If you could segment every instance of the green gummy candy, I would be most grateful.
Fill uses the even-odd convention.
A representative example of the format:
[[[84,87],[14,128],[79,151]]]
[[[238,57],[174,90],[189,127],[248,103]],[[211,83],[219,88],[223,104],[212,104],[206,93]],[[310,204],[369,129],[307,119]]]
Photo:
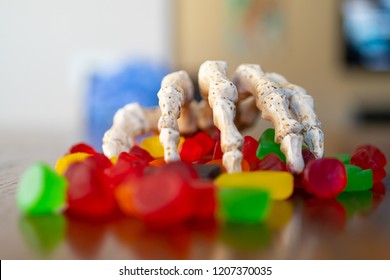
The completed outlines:
[[[256,223],[260,222],[266,218],[270,208],[271,202],[270,195],[267,191],[240,187],[241,188],[222,188],[218,190],[219,212],[219,217],[224,221],[236,223]]]
[[[350,154],[337,154],[332,156],[332,157],[336,158],[343,162],[345,164],[350,164],[351,156]]]
[[[351,164],[345,164],[345,166],[347,173],[347,185],[343,192],[360,191],[365,191],[371,189],[373,185],[373,176],[372,171],[371,169],[363,170],[359,167]]]
[[[270,129],[265,130],[261,136],[259,140],[259,145],[257,150],[256,155],[259,159],[262,159],[269,154],[272,153],[276,154],[283,162],[287,162],[286,161],[285,155],[281,152],[280,148],[280,144],[275,143],[275,130],[272,128],[268,128]]]
[[[22,213],[31,215],[38,214],[46,214],[59,212],[64,207],[66,198],[66,192],[67,182],[65,178],[58,174],[50,167],[44,163],[36,163],[28,168],[22,175],[19,182],[16,197],[17,204]]]

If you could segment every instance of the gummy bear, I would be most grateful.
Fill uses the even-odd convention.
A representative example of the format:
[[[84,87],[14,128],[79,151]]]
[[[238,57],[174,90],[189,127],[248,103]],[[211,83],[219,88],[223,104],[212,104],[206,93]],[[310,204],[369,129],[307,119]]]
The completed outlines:
[[[287,162],[286,161],[285,155],[280,151],[280,144],[275,143],[275,130],[271,128],[265,130],[261,136],[259,140],[259,145],[256,154],[259,159],[263,159],[264,157],[270,153],[273,153],[280,157],[280,158],[283,162]]]
[[[374,183],[377,183],[381,181],[386,176],[386,172],[384,168],[379,165],[378,164],[373,158],[373,154],[372,152],[365,149],[358,149],[352,156],[351,160],[351,164],[361,167],[363,169],[371,169],[373,173],[373,179]],[[383,165],[383,160],[379,160]]]
[[[67,184],[66,180],[47,165],[43,163],[36,163],[28,168],[22,175],[18,184],[18,187],[16,195],[16,201],[19,209],[25,214],[47,214],[59,212],[64,207],[66,198],[66,190]]]
[[[383,168],[384,168],[387,162],[387,160],[383,152],[378,148],[372,145],[364,145],[360,146],[355,149],[355,153],[361,150],[363,150],[367,152],[372,160],[374,160],[377,164],[379,166]]]
[[[347,182],[347,174],[344,165],[340,160],[332,158],[321,158],[309,162],[305,169],[303,173],[303,181],[305,188],[307,192],[315,195],[321,198],[330,198],[334,197],[344,190],[346,186]]]
[[[92,154],[96,154],[97,152],[93,147],[85,143],[79,143],[74,145],[73,145],[69,150],[68,154],[75,153],[79,153],[79,152],[83,153]]]

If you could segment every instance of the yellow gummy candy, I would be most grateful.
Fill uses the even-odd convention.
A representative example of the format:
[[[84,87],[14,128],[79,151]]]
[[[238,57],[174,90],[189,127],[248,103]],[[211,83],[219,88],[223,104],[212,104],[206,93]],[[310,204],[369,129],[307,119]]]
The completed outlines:
[[[288,172],[276,171],[256,171],[254,172],[230,173],[232,174],[225,173],[216,178],[215,184],[221,188],[256,188],[266,190],[270,193],[271,199],[278,200],[283,200],[288,198],[292,195],[294,179],[292,174]]]
[[[61,175],[63,175],[69,166],[73,163],[81,161],[85,159],[90,156],[91,156],[91,154],[80,152],[76,153],[73,153],[66,155],[63,157],[57,160],[55,167],[56,172]]]
[[[164,151],[163,147],[160,142],[158,134],[154,136],[152,136],[143,140],[142,141],[140,146],[144,149],[150,153],[150,155],[156,159],[156,158],[160,158],[164,157]],[[184,137],[180,137],[179,141],[178,150],[179,150],[185,139]]]
[[[118,159],[118,156],[114,156],[110,158],[111,163],[114,165],[115,165]]]

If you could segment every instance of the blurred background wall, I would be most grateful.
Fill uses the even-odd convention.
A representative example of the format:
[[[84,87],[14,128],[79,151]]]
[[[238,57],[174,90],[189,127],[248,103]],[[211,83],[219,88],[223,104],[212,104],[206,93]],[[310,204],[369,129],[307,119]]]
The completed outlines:
[[[359,131],[361,126],[356,123],[356,113],[365,108],[390,112],[390,72],[372,72],[354,67],[347,67],[343,58],[341,1],[281,0],[114,0],[52,1],[46,0],[0,0],[0,130],[42,127],[46,129],[80,129],[83,112],[86,108],[84,96],[88,75],[96,69],[108,69],[119,62],[142,57],[159,63],[164,62],[176,69],[188,70],[195,81],[199,64],[208,59],[221,59],[229,62],[231,75],[240,62],[261,64],[265,70],[281,73],[291,81],[306,88],[314,98],[316,109],[324,127],[328,143],[337,142],[333,150],[342,150],[353,144],[342,142],[349,134]],[[365,126],[363,136],[390,130],[387,124]],[[250,133],[258,136],[265,122],[261,122]],[[380,142],[386,143],[387,133]],[[359,144],[366,139],[355,139]]]
[[[123,61],[136,58],[170,62],[172,58],[172,30],[171,25],[172,11],[171,0],[69,0],[65,1],[49,0],[0,0],[0,128],[5,129],[29,128],[36,129],[72,129],[80,125],[83,110],[85,110],[82,84],[91,72],[97,69],[106,69]]]
[[[176,26],[178,56],[177,61],[179,67],[196,73],[198,65],[208,58],[228,60],[231,74],[240,63],[259,63],[266,71],[282,73],[289,80],[307,89],[314,98],[316,110],[323,124],[327,142],[333,151],[351,149],[351,141],[343,143],[344,138],[349,138],[349,134],[357,133],[361,135],[360,129],[362,125],[366,134],[373,134],[374,138],[356,139],[356,141],[378,141],[381,145],[388,141],[388,133],[379,141],[378,131],[389,132],[389,125],[373,123],[367,126],[356,122],[356,116],[362,110],[390,112],[390,72],[374,73],[366,70],[347,66],[343,56],[344,52],[342,36],[342,1],[337,0],[321,1],[299,0],[267,0],[253,1],[217,0],[213,1],[201,0],[180,0],[176,2],[178,7]],[[264,124],[260,122],[257,130],[250,132],[258,136]],[[234,45],[234,40],[245,43]],[[389,24],[385,29],[390,30]],[[256,36],[261,38],[255,40]]]

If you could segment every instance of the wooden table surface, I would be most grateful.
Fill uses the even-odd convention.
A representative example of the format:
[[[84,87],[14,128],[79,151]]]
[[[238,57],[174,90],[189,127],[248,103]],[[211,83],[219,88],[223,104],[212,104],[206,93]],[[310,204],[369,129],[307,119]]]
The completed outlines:
[[[66,133],[41,132],[6,132],[0,138],[0,259],[7,259],[390,259],[390,184],[388,178],[384,181],[383,193],[370,191],[348,194],[335,200],[320,200],[297,192],[291,199],[274,203],[270,216],[265,222],[255,225],[228,225],[218,224],[214,221],[205,221],[177,226],[165,231],[158,231],[147,228],[140,222],[130,218],[118,217],[105,221],[94,222],[61,215],[29,217],[21,215],[15,204],[15,196],[18,179],[25,168],[37,161],[44,161],[53,165],[69,146],[79,140]],[[364,136],[358,140],[365,141]]]

